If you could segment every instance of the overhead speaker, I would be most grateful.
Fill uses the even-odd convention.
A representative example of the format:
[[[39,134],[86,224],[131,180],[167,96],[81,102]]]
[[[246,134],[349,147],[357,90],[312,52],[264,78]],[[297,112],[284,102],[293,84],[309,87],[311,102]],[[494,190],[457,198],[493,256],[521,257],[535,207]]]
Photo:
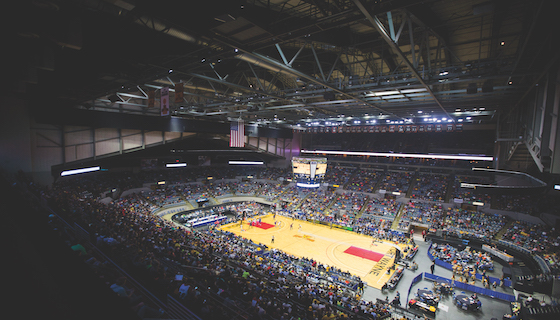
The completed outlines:
[[[328,101],[331,101],[335,99],[335,95],[334,92],[330,91],[329,92],[325,92],[323,95],[324,99]]]
[[[115,94],[111,95],[108,97],[108,101],[109,100],[113,103],[118,101],[120,100],[118,96]]]
[[[469,94],[476,94],[478,89],[476,83],[470,83],[467,88],[466,93]]]

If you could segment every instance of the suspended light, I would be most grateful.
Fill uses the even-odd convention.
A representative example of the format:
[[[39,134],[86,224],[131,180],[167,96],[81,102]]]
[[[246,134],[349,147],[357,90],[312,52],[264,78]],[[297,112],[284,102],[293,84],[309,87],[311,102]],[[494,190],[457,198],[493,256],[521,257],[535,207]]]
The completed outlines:
[[[186,167],[187,165],[187,163],[170,163],[165,165],[167,166],[165,167],[169,168],[182,167]]]
[[[65,176],[79,174],[97,171],[101,170],[99,166],[95,166],[97,167],[92,167],[77,169],[72,170],[62,171],[60,175],[63,176]]]
[[[262,161],[229,161],[228,163],[231,165],[261,165],[265,163]]]

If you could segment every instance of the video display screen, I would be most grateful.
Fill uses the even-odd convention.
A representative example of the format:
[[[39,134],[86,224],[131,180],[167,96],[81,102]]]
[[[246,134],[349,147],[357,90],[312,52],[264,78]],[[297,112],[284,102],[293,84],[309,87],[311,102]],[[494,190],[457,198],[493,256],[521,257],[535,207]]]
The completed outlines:
[[[323,179],[326,173],[327,167],[327,158],[314,158],[298,157],[294,157],[292,160],[293,177],[298,185],[311,185],[315,187],[320,185],[320,183]]]

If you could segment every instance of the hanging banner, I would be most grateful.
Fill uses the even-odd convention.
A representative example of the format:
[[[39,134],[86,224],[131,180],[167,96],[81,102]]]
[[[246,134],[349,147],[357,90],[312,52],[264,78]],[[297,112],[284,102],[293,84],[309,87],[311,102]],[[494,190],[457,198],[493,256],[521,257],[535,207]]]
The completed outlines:
[[[183,101],[184,94],[183,91],[183,83],[181,82],[175,84],[175,103],[182,103]]]
[[[230,147],[244,147],[245,141],[245,133],[244,122],[241,118],[239,120],[231,122],[230,127]]]
[[[169,88],[165,87],[162,87],[160,93],[161,91],[160,103],[161,101],[161,116],[169,116],[170,112],[169,107]]]
[[[148,108],[152,108],[155,107],[155,90],[151,90],[147,92],[148,98],[148,105],[147,103]]]

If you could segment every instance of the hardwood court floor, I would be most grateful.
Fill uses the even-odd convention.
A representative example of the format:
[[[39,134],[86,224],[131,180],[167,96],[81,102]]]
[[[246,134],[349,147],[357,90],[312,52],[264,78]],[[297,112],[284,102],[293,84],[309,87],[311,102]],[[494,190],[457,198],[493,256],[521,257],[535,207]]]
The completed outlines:
[[[220,229],[234,233],[238,235],[266,245],[270,248],[275,248],[298,257],[311,258],[323,264],[333,266],[358,276],[370,286],[380,289],[388,280],[392,274],[387,274],[387,268],[393,264],[395,249],[391,243],[385,242],[378,242],[372,243],[372,238],[367,236],[358,234],[348,231],[299,220],[295,220],[277,215],[275,220],[280,222],[279,226],[275,226],[268,229],[263,229],[255,226],[250,227],[245,222],[242,228],[239,223],[224,225]],[[355,251],[362,249],[374,252],[364,252],[375,255],[377,252],[381,258],[378,262],[345,252],[349,247],[354,247]],[[263,223],[274,225],[274,220],[272,215],[261,216]],[[274,241],[272,244],[272,236],[274,236]]]

